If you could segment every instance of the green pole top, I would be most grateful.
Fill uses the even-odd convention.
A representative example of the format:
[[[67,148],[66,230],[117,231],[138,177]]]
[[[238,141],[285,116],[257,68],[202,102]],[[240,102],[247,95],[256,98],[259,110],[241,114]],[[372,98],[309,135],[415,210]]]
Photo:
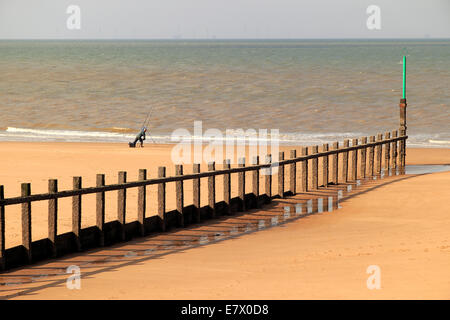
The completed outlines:
[[[402,98],[405,99],[406,99],[406,56],[403,56],[403,93]]]

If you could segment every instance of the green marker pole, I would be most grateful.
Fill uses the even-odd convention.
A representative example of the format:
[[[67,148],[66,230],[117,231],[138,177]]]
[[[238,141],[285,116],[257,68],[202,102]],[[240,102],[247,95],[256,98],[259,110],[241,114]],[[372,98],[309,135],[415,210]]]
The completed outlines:
[[[403,56],[403,94],[402,98],[405,99],[406,99],[406,56]]]

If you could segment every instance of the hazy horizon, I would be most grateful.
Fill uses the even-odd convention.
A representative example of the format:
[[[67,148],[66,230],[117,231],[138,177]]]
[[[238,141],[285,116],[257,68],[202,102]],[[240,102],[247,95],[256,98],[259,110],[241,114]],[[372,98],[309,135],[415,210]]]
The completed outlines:
[[[86,0],[43,0],[30,2],[25,0],[0,0],[0,40],[41,40],[60,39],[77,40],[86,39],[99,40],[116,39],[152,40],[187,39],[197,40],[208,39],[256,40],[267,39],[319,40],[345,39],[450,39],[450,0],[411,1],[403,0],[396,1],[380,0],[375,1],[343,0],[338,2],[330,0],[309,1],[303,0],[230,0],[225,3],[218,0],[197,0],[189,2],[174,0],[98,0],[94,2]],[[366,25],[369,15],[366,11],[370,5],[378,5],[381,10],[381,30],[369,30]],[[81,11],[81,28],[77,30],[68,30],[66,23],[70,15],[66,12],[69,5],[78,5]]]

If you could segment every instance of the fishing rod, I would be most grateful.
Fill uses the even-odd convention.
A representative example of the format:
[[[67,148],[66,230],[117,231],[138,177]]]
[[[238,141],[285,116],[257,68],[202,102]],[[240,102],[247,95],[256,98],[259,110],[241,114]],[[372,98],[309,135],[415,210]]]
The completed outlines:
[[[145,119],[142,127],[147,127],[149,122],[150,122],[151,117],[150,116],[153,110],[152,106],[150,106],[150,109],[148,113],[146,118]],[[156,144],[155,140],[154,140],[149,131],[147,131],[149,136],[150,136],[150,138],[154,144]]]

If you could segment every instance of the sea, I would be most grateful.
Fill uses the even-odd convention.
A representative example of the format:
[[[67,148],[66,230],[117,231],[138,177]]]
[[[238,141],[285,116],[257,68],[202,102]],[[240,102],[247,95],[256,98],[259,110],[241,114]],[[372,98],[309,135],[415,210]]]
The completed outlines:
[[[408,145],[414,147],[439,147],[450,148],[450,40],[180,40],[94,40],[84,41],[6,40],[0,41],[0,141],[126,142],[132,140],[148,118],[149,143],[171,143],[173,132],[183,128],[194,135],[194,121],[201,121],[203,130],[217,129],[224,133],[228,130],[279,130],[279,143],[290,145],[311,145],[372,135],[399,129],[399,101],[402,96],[402,57],[407,56],[407,121]],[[208,139],[201,134],[197,139]]]

